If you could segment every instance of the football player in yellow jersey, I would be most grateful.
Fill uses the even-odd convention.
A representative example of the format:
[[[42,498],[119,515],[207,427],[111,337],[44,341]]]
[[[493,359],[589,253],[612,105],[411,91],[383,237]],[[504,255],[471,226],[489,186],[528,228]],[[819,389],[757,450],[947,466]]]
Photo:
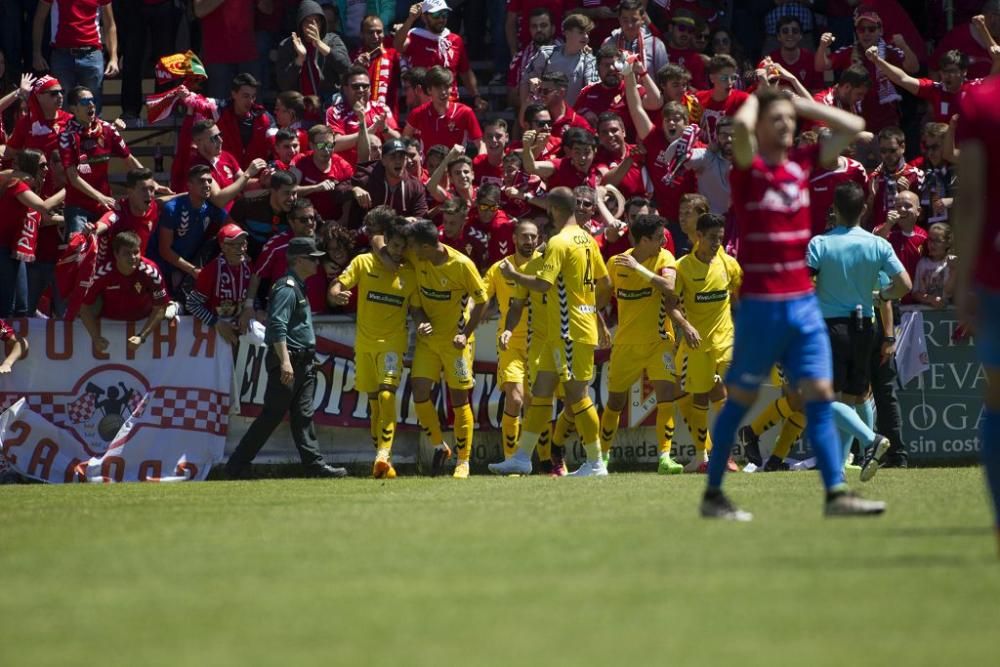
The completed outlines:
[[[546,350],[542,352],[537,375],[532,387],[530,404],[526,413],[518,451],[510,459],[488,466],[495,474],[529,474],[532,468],[531,458],[540,437],[551,419],[554,395],[557,385],[561,381],[587,456],[587,461],[573,474],[577,476],[607,476],[607,468],[601,456],[598,413],[587,391],[594,374],[594,352],[598,344],[600,331],[598,309],[606,304],[610,296],[610,281],[606,267],[593,237],[579,226],[574,216],[575,200],[572,190],[557,186],[548,193],[544,201],[556,233],[547,242],[541,269],[536,276],[517,271],[508,261],[500,265],[502,273],[530,290],[546,294],[546,313],[548,333]]]
[[[420,303],[429,325],[417,338],[411,372],[413,398],[418,420],[435,447],[431,474],[436,474],[451,455],[451,449],[444,443],[437,411],[431,400],[431,387],[444,376],[455,416],[454,433],[458,460],[453,477],[468,478],[474,425],[474,417],[469,401],[469,393],[474,385],[473,361],[474,353],[474,332],[487,308],[486,289],[472,260],[461,253],[439,242],[437,227],[430,220],[417,220],[408,226],[407,233],[418,285]]]
[[[426,319],[418,306],[416,275],[410,266],[402,266],[396,271],[388,269],[373,253],[365,253],[354,258],[329,289],[328,300],[335,305],[344,305],[350,300],[352,288],[358,288],[357,331],[355,346],[356,390],[367,394],[373,437],[376,448],[376,459],[373,466],[373,478],[394,478],[396,474],[390,459],[396,423],[396,394],[403,367],[403,359],[408,345],[407,328],[407,310],[411,312],[420,329]],[[407,241],[401,225],[388,225],[385,231],[386,251],[396,264],[401,264]]]
[[[517,284],[502,275],[499,268],[502,261],[509,261],[519,270],[533,258],[542,256],[536,250],[539,240],[539,229],[532,220],[523,220],[516,226],[514,235],[515,253],[504,260],[498,261],[489,268],[484,277],[488,299],[496,297],[499,308],[500,322],[498,337],[498,355],[497,380],[504,394],[504,409],[501,421],[502,444],[505,458],[512,456],[517,449],[521,412],[523,406],[528,357],[528,323],[526,319],[519,322],[511,329],[505,328],[512,300],[516,298]]]
[[[696,455],[685,467],[686,472],[703,472],[707,462],[709,401],[724,399],[724,388],[720,381],[732,358],[732,346],[735,333],[731,309],[742,280],[742,270],[736,260],[721,250],[725,224],[722,217],[708,213],[698,218],[695,250],[678,261],[676,291],[683,308],[683,314],[675,308],[671,315],[683,336],[678,355],[682,388],[693,395],[693,404],[688,423],[695,442]]]
[[[618,309],[618,324],[611,351],[608,379],[608,398],[601,419],[601,446],[606,462],[627,398],[627,392],[644,374],[652,382],[657,399],[656,428],[659,453],[658,473],[675,475],[683,470],[670,456],[674,427],[673,411],[677,390],[674,359],[674,340],[672,327],[668,324],[668,313],[675,307],[677,300],[674,294],[676,273],[674,256],[662,247],[666,220],[658,215],[643,214],[633,220],[629,230],[633,248],[612,258],[608,265]]]

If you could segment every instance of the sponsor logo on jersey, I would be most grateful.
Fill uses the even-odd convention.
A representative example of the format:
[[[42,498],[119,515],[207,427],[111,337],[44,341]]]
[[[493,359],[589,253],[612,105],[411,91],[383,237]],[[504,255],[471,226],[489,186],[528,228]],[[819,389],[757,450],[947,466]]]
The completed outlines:
[[[389,294],[373,291],[369,291],[367,294],[367,301],[400,307],[404,304],[404,297],[397,295]]]
[[[718,290],[716,291],[700,292],[695,295],[695,303],[708,303],[725,301],[729,294],[728,290]]]

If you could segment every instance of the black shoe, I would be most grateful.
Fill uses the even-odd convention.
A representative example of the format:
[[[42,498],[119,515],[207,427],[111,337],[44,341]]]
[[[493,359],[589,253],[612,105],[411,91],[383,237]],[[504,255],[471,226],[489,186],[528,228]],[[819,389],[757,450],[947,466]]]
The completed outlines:
[[[759,437],[753,431],[750,426],[744,426],[738,431],[737,438],[737,443],[743,447],[745,459],[759,468],[763,463],[759,445]]]
[[[320,465],[305,467],[305,477],[312,478],[325,478],[329,479],[346,477],[348,473],[346,469],[342,467],[335,467],[325,463]]]
[[[907,457],[890,452],[886,457],[885,462],[879,467],[884,468],[893,468],[904,469],[908,468],[908,461]]]
[[[851,491],[845,491],[829,495],[825,503],[824,512],[826,516],[833,517],[856,516],[874,516],[881,515],[886,510],[886,503],[882,501],[868,500]]]
[[[553,467],[553,462],[550,460],[545,460],[540,462],[539,466],[540,474],[551,475]]]
[[[884,465],[890,445],[889,440],[883,436],[877,435],[875,441],[869,449],[860,474],[860,481],[865,482],[870,481],[878,471],[878,469]]]
[[[725,495],[720,492],[713,495],[706,494],[703,498],[700,507],[700,513],[703,518],[714,518],[738,522],[748,522],[752,520],[753,515],[736,507]]]
[[[764,472],[789,471],[790,467],[784,460],[773,455],[771,455],[761,470]]]
[[[255,479],[252,466],[248,464],[244,465],[234,465],[230,462],[224,466],[225,476],[227,480],[251,480]]]

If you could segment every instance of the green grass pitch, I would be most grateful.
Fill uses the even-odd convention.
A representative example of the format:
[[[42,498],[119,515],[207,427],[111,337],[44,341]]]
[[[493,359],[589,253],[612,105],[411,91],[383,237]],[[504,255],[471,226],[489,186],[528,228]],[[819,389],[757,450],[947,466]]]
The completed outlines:
[[[579,665],[998,665],[1000,567],[980,470],[971,468],[880,472],[864,493],[890,501],[889,514],[879,519],[822,519],[820,484],[815,473],[727,476],[727,490],[757,517],[751,525],[703,522],[696,512],[704,477],[614,473],[609,479],[488,478],[321,481],[277,480],[235,483],[0,488],[0,664],[7,665]]]

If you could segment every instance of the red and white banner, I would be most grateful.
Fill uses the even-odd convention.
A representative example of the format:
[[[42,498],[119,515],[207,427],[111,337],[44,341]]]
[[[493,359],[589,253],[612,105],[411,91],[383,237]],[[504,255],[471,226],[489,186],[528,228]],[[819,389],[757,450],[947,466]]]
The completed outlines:
[[[11,323],[30,343],[29,357],[18,362],[10,375],[0,376],[0,445],[7,463],[23,475],[48,482],[176,481],[205,479],[212,464],[222,459],[227,434],[233,359],[230,347],[194,318],[182,318],[161,325],[135,353],[127,350],[126,341],[142,323],[103,322],[102,335],[111,342],[106,355],[96,351],[82,324],[29,318]]]

